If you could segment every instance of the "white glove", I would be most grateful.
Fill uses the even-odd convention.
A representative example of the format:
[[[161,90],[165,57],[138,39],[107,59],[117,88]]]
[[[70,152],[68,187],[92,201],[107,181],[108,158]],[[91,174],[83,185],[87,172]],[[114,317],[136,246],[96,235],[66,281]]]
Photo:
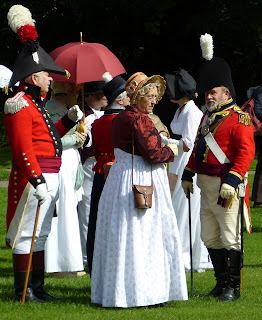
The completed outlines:
[[[182,187],[187,198],[188,198],[189,192],[193,194],[194,191],[193,184],[192,182],[186,180],[182,180]]]
[[[83,113],[80,109],[78,105],[75,105],[69,109],[68,114],[69,119],[75,122],[76,122],[81,119],[82,119],[83,115]]]
[[[183,143],[182,139],[179,140],[168,138],[162,134],[160,134],[161,139],[164,144],[166,145],[173,144],[177,145],[179,151],[183,151]]]
[[[38,185],[37,184],[36,191],[34,194],[35,196],[39,201],[40,205],[42,205],[45,201],[46,199],[48,194],[47,187],[46,183],[42,183]]]
[[[174,155],[174,157],[177,157],[178,155],[178,148],[176,144],[168,144],[167,146],[173,151]]]
[[[77,135],[78,133],[78,142],[77,146],[78,148],[82,148],[86,139],[87,135],[87,130],[86,132],[80,133],[78,131]]]
[[[221,198],[225,199],[229,199],[234,197],[235,193],[235,188],[230,185],[226,183],[223,183],[221,187],[220,194]]]
[[[178,145],[179,141],[179,140],[167,138],[167,137],[160,133],[160,136],[162,141],[165,145],[170,144],[174,144]]]

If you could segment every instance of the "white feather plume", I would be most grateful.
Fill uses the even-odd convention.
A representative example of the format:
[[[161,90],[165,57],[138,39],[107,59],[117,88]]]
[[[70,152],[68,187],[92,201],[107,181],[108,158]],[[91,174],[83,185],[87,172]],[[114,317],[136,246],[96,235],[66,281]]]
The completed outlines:
[[[206,60],[208,61],[212,59],[213,57],[213,39],[211,35],[206,33],[203,35],[201,35],[200,40],[200,44],[202,52],[202,57]]]
[[[21,26],[28,25],[35,26],[35,21],[32,17],[31,13],[28,8],[25,7],[21,5],[13,5],[9,10],[9,11],[7,15],[8,23],[10,27],[13,31],[17,33],[17,31]]]
[[[106,83],[111,81],[113,79],[112,75],[108,72],[105,72],[102,76],[103,79]]]

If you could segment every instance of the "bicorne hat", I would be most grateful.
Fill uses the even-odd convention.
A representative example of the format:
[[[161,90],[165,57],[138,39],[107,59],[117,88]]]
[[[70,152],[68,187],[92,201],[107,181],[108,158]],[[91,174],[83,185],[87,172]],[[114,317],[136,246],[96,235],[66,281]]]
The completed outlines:
[[[118,95],[125,91],[125,89],[126,81],[119,75],[113,78],[109,72],[107,72],[103,74],[102,77],[106,83],[105,84],[103,88],[104,95],[105,95],[108,101],[108,105],[110,105],[115,99]]]
[[[27,77],[34,73],[42,71],[47,71],[53,73],[69,76],[68,72],[57,64],[55,62],[51,57],[40,45],[36,40],[38,36],[37,32],[35,28],[35,22],[32,18],[31,12],[27,8],[20,5],[13,5],[9,10],[7,15],[8,23],[12,30],[18,34],[19,38],[23,45],[22,49],[20,51],[17,56],[13,70],[13,74],[11,78],[8,86],[11,87],[15,85],[19,81],[23,80]]]
[[[186,96],[190,99],[193,99],[196,92],[196,82],[192,76],[185,70],[181,68],[179,68],[179,70],[171,73],[165,74],[165,78],[167,85],[167,89],[169,92],[173,100],[179,100],[185,96]]]
[[[234,100],[235,98],[235,90],[232,79],[231,72],[230,68],[228,64],[223,58],[217,57],[213,57],[213,40],[211,35],[205,34],[200,37],[200,43],[202,51],[202,57],[206,60],[200,67],[199,73],[199,77],[197,83],[197,91],[200,95],[213,88],[223,86],[227,87],[229,90]]]

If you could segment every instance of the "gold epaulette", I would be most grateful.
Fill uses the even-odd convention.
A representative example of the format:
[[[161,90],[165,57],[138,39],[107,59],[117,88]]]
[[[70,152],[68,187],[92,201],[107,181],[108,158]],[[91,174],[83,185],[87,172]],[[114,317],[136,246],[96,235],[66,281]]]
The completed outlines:
[[[14,97],[7,99],[4,106],[4,113],[7,114],[14,114],[21,110],[23,108],[29,105],[26,99],[22,98],[25,93],[21,91],[22,92],[17,93]]]
[[[242,111],[236,104],[233,108],[234,111],[238,113],[239,117],[239,123],[244,124],[246,126],[251,126],[251,120],[249,114],[243,111]]]

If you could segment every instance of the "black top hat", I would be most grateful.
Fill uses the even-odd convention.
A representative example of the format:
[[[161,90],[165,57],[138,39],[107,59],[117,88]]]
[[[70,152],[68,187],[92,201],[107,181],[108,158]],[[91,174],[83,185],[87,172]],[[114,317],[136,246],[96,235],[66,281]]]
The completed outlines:
[[[108,101],[108,105],[110,105],[115,99],[118,95],[125,91],[125,87],[126,81],[119,75],[115,77],[110,81],[105,84],[103,88],[103,91]]]
[[[179,70],[168,74],[165,74],[165,79],[167,84],[167,88],[169,92],[171,95],[172,99],[177,100],[178,100],[186,96],[190,99],[193,99],[194,95],[196,92],[196,82],[192,76],[186,71],[183,69],[179,68]]]
[[[28,76],[35,73],[42,71],[47,71],[53,73],[66,75],[66,71],[61,67],[57,64],[55,62],[47,52],[40,46],[38,42],[30,40],[28,44],[23,47],[17,56],[13,70],[13,74],[11,78],[9,83],[9,87],[11,87],[19,81],[24,80]],[[38,58],[34,58],[33,54],[37,54]]]
[[[91,94],[102,93],[103,93],[103,88],[105,84],[105,82],[103,81],[91,81],[93,82],[88,82],[84,83],[84,95],[87,96]]]
[[[209,61],[204,62],[200,67],[199,74],[199,78],[197,84],[197,90],[199,94],[203,94],[207,91],[211,89],[217,87],[224,86],[228,88],[230,92],[232,97],[235,98],[235,91],[231,75],[231,71],[229,66],[227,62],[223,59],[218,57],[214,57]]]

